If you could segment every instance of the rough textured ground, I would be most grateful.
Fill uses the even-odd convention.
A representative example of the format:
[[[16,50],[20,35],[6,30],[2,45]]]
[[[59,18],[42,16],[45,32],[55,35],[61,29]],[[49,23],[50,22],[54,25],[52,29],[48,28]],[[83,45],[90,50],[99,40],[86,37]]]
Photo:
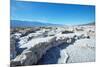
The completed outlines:
[[[12,66],[21,65],[25,65],[48,64],[54,64],[61,63],[59,64],[68,63],[87,62],[94,62],[95,60],[95,26],[93,25],[88,25],[86,26],[79,26],[63,27],[40,27],[24,29],[17,29],[12,30],[11,35],[11,64]]]
[[[48,50],[48,52],[42,57],[38,63],[39,64],[54,64],[58,63],[62,64],[63,63],[72,63],[87,62],[91,62],[95,61],[95,47],[94,43],[95,45],[95,40],[93,39],[82,39],[75,42],[75,43],[68,46],[66,45],[68,44],[61,44],[60,46],[54,47]]]

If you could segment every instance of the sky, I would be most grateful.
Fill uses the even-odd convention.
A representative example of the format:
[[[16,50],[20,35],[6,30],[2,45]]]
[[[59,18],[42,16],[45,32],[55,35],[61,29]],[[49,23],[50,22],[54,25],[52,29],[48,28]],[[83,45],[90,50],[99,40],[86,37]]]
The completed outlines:
[[[15,20],[28,21],[36,21],[46,23],[61,24],[71,25],[84,24],[92,22],[96,21],[95,20],[95,6],[91,5],[92,6],[88,5],[83,5],[67,4],[63,4],[51,3],[35,2],[27,2],[19,1],[11,0],[11,20]]]

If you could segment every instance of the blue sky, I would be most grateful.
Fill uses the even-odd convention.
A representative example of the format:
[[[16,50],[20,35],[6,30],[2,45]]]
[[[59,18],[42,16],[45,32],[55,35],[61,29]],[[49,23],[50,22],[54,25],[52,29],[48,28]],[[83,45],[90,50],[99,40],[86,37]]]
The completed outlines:
[[[50,3],[34,2],[21,2],[13,0],[11,0],[11,20],[15,20],[30,21],[37,21],[47,23],[61,24],[72,25],[83,24],[93,22],[95,21],[95,6],[84,5],[80,5],[64,4],[56,4]]]

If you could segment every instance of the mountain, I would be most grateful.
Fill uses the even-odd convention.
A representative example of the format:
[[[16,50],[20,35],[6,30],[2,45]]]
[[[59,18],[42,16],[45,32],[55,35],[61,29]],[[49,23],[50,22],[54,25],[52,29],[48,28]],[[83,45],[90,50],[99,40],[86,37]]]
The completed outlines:
[[[27,27],[40,26],[62,26],[59,24],[57,24],[45,23],[35,21],[31,22],[33,21],[23,21],[15,20],[11,20],[10,23],[11,23],[11,27]]]
[[[95,22],[91,22],[93,23],[89,23],[86,25],[95,25]]]
[[[77,25],[80,26],[84,26],[91,25],[95,25],[95,22],[90,22],[92,23],[83,24]]]

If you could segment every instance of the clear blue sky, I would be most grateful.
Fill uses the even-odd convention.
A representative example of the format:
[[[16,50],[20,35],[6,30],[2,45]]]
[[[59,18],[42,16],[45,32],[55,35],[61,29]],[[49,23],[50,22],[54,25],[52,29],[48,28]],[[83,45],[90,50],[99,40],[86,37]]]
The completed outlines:
[[[47,23],[62,24],[66,24],[70,25],[71,23],[72,25],[76,24],[74,25],[79,24],[83,24],[93,22],[95,21],[95,6],[78,5],[66,4],[55,4],[47,3],[31,2],[18,2],[17,0],[17,2],[13,0],[11,0],[11,20],[15,20],[30,21],[37,21]]]

